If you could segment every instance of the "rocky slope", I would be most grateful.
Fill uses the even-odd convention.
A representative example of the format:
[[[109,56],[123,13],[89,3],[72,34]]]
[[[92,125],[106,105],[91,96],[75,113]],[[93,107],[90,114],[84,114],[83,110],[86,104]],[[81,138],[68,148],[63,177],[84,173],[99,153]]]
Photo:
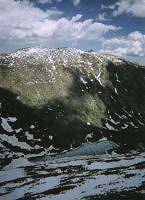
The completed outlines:
[[[105,137],[119,144],[124,151],[129,148],[135,148],[133,147],[143,148],[145,143],[145,68],[134,63],[129,62],[114,56],[108,55],[100,55],[93,52],[85,52],[75,49],[70,48],[54,49],[44,49],[36,47],[19,50],[15,53],[0,55],[0,106],[1,120],[0,149],[2,153],[0,157],[7,158],[8,163],[9,152],[13,152],[13,156],[18,156],[30,153],[39,153],[43,151],[62,150],[78,146],[87,141],[96,141],[101,138]]]

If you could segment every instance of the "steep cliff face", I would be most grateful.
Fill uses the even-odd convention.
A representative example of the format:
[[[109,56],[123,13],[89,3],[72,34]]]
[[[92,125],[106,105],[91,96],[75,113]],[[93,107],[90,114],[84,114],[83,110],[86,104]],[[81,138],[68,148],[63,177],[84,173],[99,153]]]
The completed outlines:
[[[82,142],[89,141],[96,141],[104,136],[110,138],[121,145],[130,146],[145,142],[145,67],[126,61],[114,56],[106,55],[99,55],[93,52],[85,52],[78,50],[69,48],[55,49],[43,49],[37,48],[31,48],[19,50],[15,53],[2,55],[0,57],[0,74],[1,134],[0,138],[2,149],[8,148],[14,151],[22,152],[39,151],[43,148],[47,149],[58,148],[61,150],[70,148],[70,146],[79,146]]]

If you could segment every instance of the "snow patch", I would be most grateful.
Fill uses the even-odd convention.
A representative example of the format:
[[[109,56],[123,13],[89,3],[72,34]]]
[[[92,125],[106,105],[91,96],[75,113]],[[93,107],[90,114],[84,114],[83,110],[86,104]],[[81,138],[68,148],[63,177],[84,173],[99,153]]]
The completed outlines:
[[[85,85],[87,84],[87,81],[82,77],[80,77],[80,81]]]
[[[13,146],[16,146],[21,148],[22,149],[31,150],[32,149],[31,146],[24,142],[19,142],[17,138],[14,136],[9,136],[5,134],[1,134],[0,137],[1,140],[4,141],[5,141]]]
[[[95,76],[98,81],[99,82],[102,87],[103,85],[101,81],[101,72],[99,68],[99,72],[97,76]]]
[[[125,124],[120,128],[124,129],[128,128],[129,125],[127,124]]]
[[[117,88],[114,88],[116,94],[118,95],[118,93]]]
[[[53,136],[51,135],[49,135],[49,139],[52,140],[53,140]]]
[[[34,138],[32,134],[29,134],[28,130],[27,132],[26,130],[25,135],[27,138],[27,140],[33,140]]]
[[[119,130],[117,129],[116,129],[107,122],[105,125],[108,130],[117,131]]]
[[[17,129],[15,129],[15,132],[18,133],[24,130],[21,128]]]
[[[120,82],[118,78],[118,74],[116,72],[115,76],[116,74],[116,81],[119,82]]]
[[[34,129],[36,127],[34,125],[30,125],[30,129]]]
[[[12,128],[9,124],[8,122],[10,122],[14,123],[17,119],[16,117],[11,117],[5,118],[1,117],[1,125],[4,130],[10,133],[14,131],[14,129],[12,129]]]

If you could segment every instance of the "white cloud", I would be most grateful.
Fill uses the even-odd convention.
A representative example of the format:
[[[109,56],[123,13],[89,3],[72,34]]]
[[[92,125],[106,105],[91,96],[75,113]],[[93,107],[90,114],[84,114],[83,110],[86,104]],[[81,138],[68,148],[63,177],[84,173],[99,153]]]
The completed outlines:
[[[110,21],[112,20],[108,18],[106,13],[104,11],[103,13],[99,13],[97,16],[96,20],[101,21]]]
[[[36,1],[40,4],[52,3],[52,0],[38,0]]]
[[[62,0],[38,0],[36,1],[40,4],[44,4],[49,3],[50,4],[54,2],[62,2]]]
[[[114,54],[120,56],[145,56],[145,35],[137,31],[133,32],[132,32],[125,37],[121,37],[104,40],[102,43],[103,47],[102,50],[99,51],[103,53],[107,53]]]
[[[82,15],[80,14],[78,14],[72,17],[72,22],[76,22],[80,20],[82,17]]]
[[[145,39],[145,35],[144,35],[141,33],[137,31],[133,32],[128,35],[129,39],[133,40],[134,41],[138,41],[139,40],[143,41]]]
[[[28,45],[42,45],[49,46],[51,43],[51,46],[63,44],[71,45],[73,43],[79,41],[93,40],[98,41],[102,38],[104,34],[110,31],[115,31],[120,28],[113,25],[107,25],[93,21],[92,19],[84,20],[81,19],[82,15],[78,14],[79,15],[74,16],[70,19],[61,16],[63,13],[57,10],[49,10],[44,11],[37,7],[27,1],[23,2],[11,0],[1,0],[0,3],[0,47],[6,48],[6,45],[18,47]]]
[[[77,15],[70,19],[70,20],[66,18],[60,18],[57,22],[53,22],[53,24],[56,24],[56,28],[55,33],[56,38],[62,40],[76,41],[77,40],[97,40],[101,38],[106,32],[110,31],[114,31],[120,29],[112,25],[106,25],[102,23],[95,22],[91,19],[80,21],[79,20],[81,17],[81,15]]]
[[[76,6],[80,4],[81,0],[72,0],[74,6]]]
[[[111,9],[111,10],[115,9],[116,5],[114,4],[115,5],[111,4],[113,5],[108,5],[106,6],[102,4],[101,7],[101,9]]]
[[[107,8],[112,10],[113,12],[112,11],[113,16],[117,16],[123,14],[123,13],[130,14],[137,17],[141,17],[144,18],[145,16],[145,0],[119,0],[113,5],[105,6],[101,7],[104,9]]]
[[[49,3],[50,4],[54,2],[61,2],[64,0],[37,0],[38,3],[43,4]],[[82,0],[70,0],[73,4],[75,6],[79,5],[81,1]]]

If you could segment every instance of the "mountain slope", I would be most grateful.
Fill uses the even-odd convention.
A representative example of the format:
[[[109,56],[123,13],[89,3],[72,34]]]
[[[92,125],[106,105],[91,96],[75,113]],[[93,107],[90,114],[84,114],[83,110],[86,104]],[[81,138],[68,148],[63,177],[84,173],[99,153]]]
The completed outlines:
[[[114,56],[108,55],[100,55],[93,52],[85,52],[75,49],[70,48],[54,49],[43,49],[36,47],[35,48],[21,49],[15,53],[0,55],[0,91],[1,113],[1,143],[2,149],[6,148],[18,152],[26,153],[31,152],[39,152],[44,148],[50,150],[57,147],[61,150],[67,149],[71,146],[79,146],[82,142],[91,141],[96,141],[104,136],[128,148],[138,144],[142,145],[145,141],[145,67],[126,61]]]

